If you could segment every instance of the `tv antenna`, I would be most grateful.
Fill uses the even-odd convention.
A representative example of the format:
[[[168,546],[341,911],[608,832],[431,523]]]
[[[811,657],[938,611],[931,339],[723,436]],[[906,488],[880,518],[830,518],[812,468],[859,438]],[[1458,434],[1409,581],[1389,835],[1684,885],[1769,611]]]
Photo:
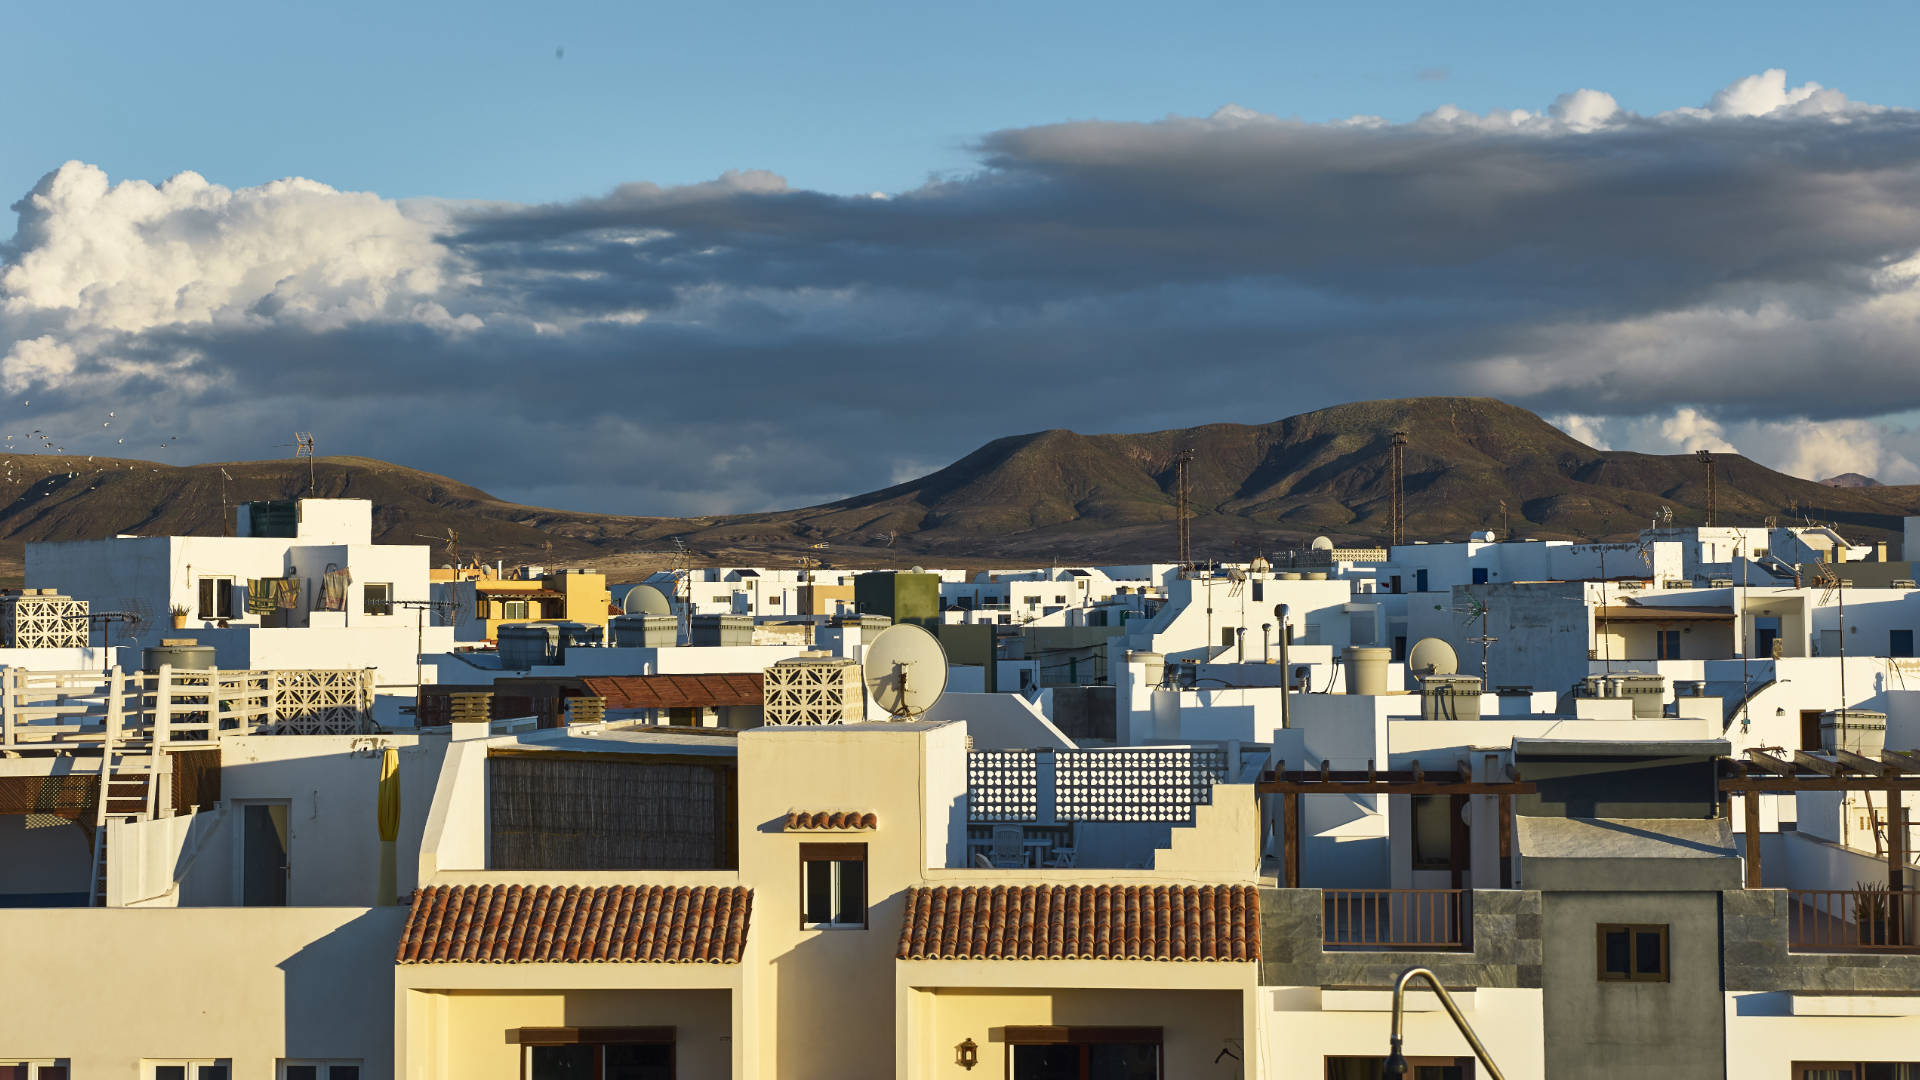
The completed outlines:
[[[1183,574],[1194,568],[1191,546],[1190,509],[1190,465],[1196,453],[1192,448],[1178,450],[1176,457],[1176,492],[1177,560]]]
[[[233,527],[233,515],[227,497],[227,485],[232,479],[227,470],[222,466],[219,470],[221,478],[221,500],[220,515],[222,520],[223,536],[231,536]]]
[[[427,539],[445,544],[449,560],[456,571],[459,567],[459,549],[460,537],[457,531],[448,526],[443,537],[427,534],[414,534],[419,538]]]
[[[1487,687],[1490,645],[1499,640],[1488,633],[1488,608],[1477,596],[1468,593],[1463,598],[1463,602],[1454,607],[1453,612],[1460,616],[1463,624],[1470,625],[1476,618],[1480,624],[1480,635],[1466,640],[1482,645],[1482,687]]]
[[[1823,590],[1820,602],[1823,607],[1838,594],[1838,629],[1840,665],[1839,683],[1840,699],[1840,709],[1843,715],[1848,708],[1846,688],[1846,626],[1844,602],[1845,581],[1835,569],[1833,564],[1820,563],[1815,570],[1813,584]]]
[[[877,635],[866,649],[862,665],[863,679],[869,694],[892,721],[909,721],[921,717],[943,694],[947,680],[948,664],[944,651],[935,636],[917,625],[908,623],[891,626]]]

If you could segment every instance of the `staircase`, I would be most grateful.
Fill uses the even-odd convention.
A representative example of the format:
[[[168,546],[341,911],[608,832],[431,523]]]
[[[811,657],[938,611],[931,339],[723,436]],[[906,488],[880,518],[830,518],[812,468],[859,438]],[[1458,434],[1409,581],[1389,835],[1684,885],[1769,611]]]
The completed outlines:
[[[152,757],[145,754],[129,755],[109,748],[103,749],[100,788],[95,821],[92,885],[92,906],[107,906],[108,822],[152,818],[155,813],[155,787]]]

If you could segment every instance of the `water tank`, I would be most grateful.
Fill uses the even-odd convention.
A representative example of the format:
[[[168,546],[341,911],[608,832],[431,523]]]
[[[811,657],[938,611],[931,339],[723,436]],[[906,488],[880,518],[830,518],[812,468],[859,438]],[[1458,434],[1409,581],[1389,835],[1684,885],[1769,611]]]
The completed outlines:
[[[744,646],[752,644],[753,618],[747,615],[697,614],[690,618],[690,644],[697,646]]]
[[[1164,654],[1150,651],[1131,650],[1126,653],[1126,660],[1129,665],[1143,664],[1144,672],[1143,676],[1145,684],[1150,687],[1160,685],[1164,678],[1166,660]]]
[[[499,657],[503,668],[511,670],[527,670],[536,665],[553,665],[561,662],[562,650],[558,625],[553,623],[522,623],[504,625],[499,628],[497,640]]]
[[[177,670],[208,670],[216,667],[216,649],[212,646],[198,644],[195,638],[166,638],[157,646],[142,649],[142,667],[145,672],[157,672],[161,665],[168,665]]]
[[[1820,719],[1823,749],[1830,751],[1844,749],[1866,757],[1878,758],[1885,746],[1887,717],[1886,713],[1853,709],[1825,712]]]
[[[1295,581],[1302,580],[1303,576],[1301,572],[1295,571],[1286,571],[1278,574],[1277,576],[1279,580],[1288,581]]]
[[[1304,579],[1310,581],[1326,581],[1329,577],[1328,573],[1323,571],[1309,571],[1304,574]]]
[[[613,617],[609,622],[611,644],[617,647],[663,648],[676,646],[678,642],[678,621],[673,615],[653,615],[632,614]]]
[[[1388,648],[1351,646],[1342,650],[1346,669],[1346,693],[1356,695],[1379,695],[1387,692],[1388,669],[1392,651]]]
[[[1481,680],[1475,676],[1451,675],[1432,675],[1421,678],[1422,718],[1428,720],[1467,720],[1476,721],[1480,719]]]

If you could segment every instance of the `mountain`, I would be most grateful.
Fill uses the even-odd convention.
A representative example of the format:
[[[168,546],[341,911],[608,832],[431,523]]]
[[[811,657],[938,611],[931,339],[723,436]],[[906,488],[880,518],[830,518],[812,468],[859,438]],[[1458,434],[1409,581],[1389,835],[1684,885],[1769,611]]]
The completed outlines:
[[[1831,487],[1854,488],[1873,488],[1885,486],[1878,481],[1855,472],[1849,472],[1817,481],[1822,485]]]
[[[1670,508],[1675,525],[1703,523],[1708,486],[1705,468],[1694,456],[1595,450],[1517,406],[1482,398],[1420,398],[1344,404],[1263,425],[1222,424],[1133,435],[1086,435],[1056,430],[996,439],[943,469],[904,484],[818,506],[762,514],[677,518],[590,514],[512,504],[452,479],[366,458],[319,458],[312,467],[290,460],[179,467],[116,459],[17,454],[0,456],[0,574],[27,541],[90,538],[124,533],[220,535],[226,504],[314,494],[372,500],[377,542],[417,544],[458,532],[460,557],[594,565],[624,580],[664,565],[675,537],[685,541],[697,562],[789,561],[805,555],[839,565],[902,565],[934,559],[956,565],[993,562],[1170,560],[1174,554],[1177,458],[1188,449],[1195,557],[1228,558],[1290,547],[1322,533],[1342,543],[1380,543],[1388,532],[1390,436],[1404,430],[1407,534],[1414,539],[1456,540],[1483,529],[1523,538],[1627,538]],[[1920,486],[1835,487],[1787,476],[1737,456],[1721,454],[1716,461],[1717,521],[1758,525],[1765,519],[1830,521],[1859,542],[1900,537],[1903,516],[1920,512]]]

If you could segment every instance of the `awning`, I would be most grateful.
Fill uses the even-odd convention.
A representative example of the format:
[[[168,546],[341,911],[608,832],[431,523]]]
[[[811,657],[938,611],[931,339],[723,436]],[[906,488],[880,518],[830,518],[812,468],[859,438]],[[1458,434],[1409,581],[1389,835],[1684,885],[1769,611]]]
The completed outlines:
[[[1729,623],[1735,618],[1732,609],[1670,606],[1632,606],[1614,605],[1596,608],[1596,619],[1606,622],[1638,621],[1679,622],[1685,621],[1702,622],[1724,621]]]
[[[759,706],[764,704],[764,674],[756,672],[718,674],[590,677],[582,680],[590,694],[606,699],[608,710],[748,706]]]
[[[482,599],[493,600],[534,599],[562,599],[566,595],[562,592],[548,589],[514,590],[482,587],[478,588]]]

